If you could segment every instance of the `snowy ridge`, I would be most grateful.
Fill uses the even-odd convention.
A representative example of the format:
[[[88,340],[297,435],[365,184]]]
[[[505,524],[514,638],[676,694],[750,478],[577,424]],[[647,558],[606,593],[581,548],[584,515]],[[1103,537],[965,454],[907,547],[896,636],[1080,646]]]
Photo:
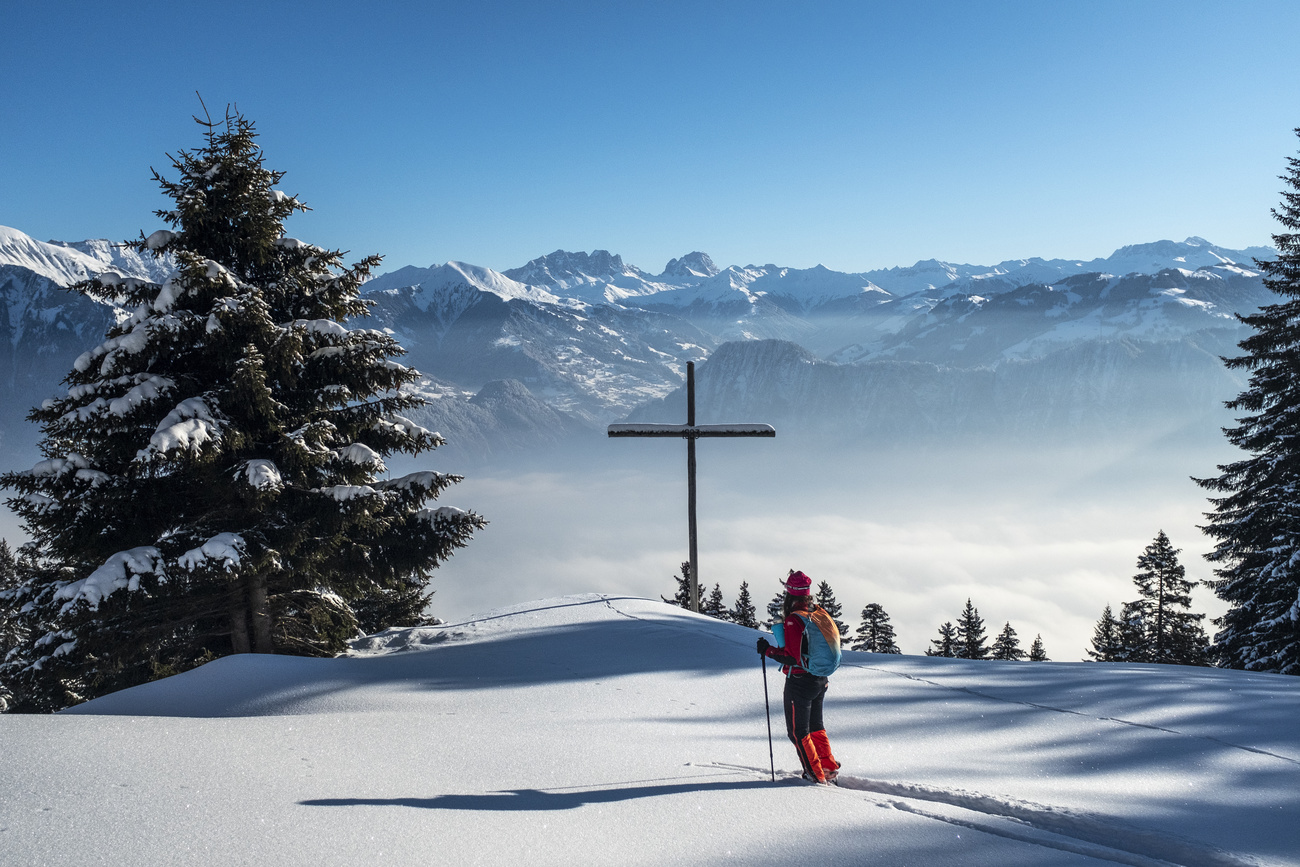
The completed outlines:
[[[787,391],[798,381],[811,388],[792,398],[817,425],[853,438],[866,424],[900,437],[952,422],[951,435],[1009,431],[1050,436],[1057,424],[1071,437],[1078,420],[1097,419],[1101,431],[1117,418],[1134,420],[1139,386],[1170,395],[1168,427],[1201,423],[1205,405],[1220,406],[1241,385],[1214,360],[1232,352],[1243,331],[1232,315],[1251,312],[1271,299],[1250,259],[1268,248],[1233,251],[1191,238],[1125,247],[1103,260],[1019,259],[988,266],[928,261],[853,275],[818,266],[801,270],[770,264],[719,268],[700,250],[670,261],[660,276],[651,275],[607,251],[551,253],[505,273],[456,261],[428,268],[407,267],[376,277],[364,286],[372,316],[351,325],[387,331],[410,352],[401,362],[427,376],[419,390],[433,402],[414,421],[449,436],[449,456],[479,460],[595,434],[681,387],[686,362],[703,362],[727,343],[779,340],[805,347],[815,358],[854,367],[882,362],[921,362],[939,369],[933,376],[913,367],[875,368],[876,384],[864,385],[856,373],[784,369],[780,376],[734,364],[727,368],[752,394],[760,381]],[[141,336],[128,334],[93,351],[108,323],[127,318],[124,310],[59,291],[54,280],[17,263],[0,266],[0,355],[4,442],[28,448],[35,436],[23,415],[51,394],[72,363],[101,364],[131,349]],[[22,261],[68,280],[102,266],[110,281],[155,280],[132,255],[105,242],[46,245],[6,229],[0,261]],[[178,285],[165,283],[157,303],[170,304]],[[476,396],[486,385],[513,382],[517,387]],[[328,341],[314,351],[326,356],[344,351]],[[662,417],[632,420],[677,423],[681,414]],[[1130,373],[1140,373],[1141,383],[1123,385]],[[921,402],[928,411],[901,416]],[[963,396],[973,388],[992,400]],[[882,407],[893,421],[878,425]]]
[[[466,288],[492,294],[504,300],[520,299],[543,304],[557,304],[561,299],[544,289],[519,282],[491,269],[454,261],[422,269],[410,266],[377,277],[365,284],[367,294],[411,288],[413,301],[416,307],[425,312],[443,296],[457,289]]]
[[[75,248],[40,242],[15,229],[0,226],[0,265],[13,265],[27,269],[62,286],[82,281],[106,268],[107,264],[96,257]]]
[[[70,243],[37,241],[17,229],[0,226],[0,266],[11,265],[25,268],[62,286],[70,285],[111,269],[120,272],[122,276],[161,283],[173,269],[171,259],[155,260],[151,257],[142,257],[135,251],[101,239]]]
[[[761,672],[753,653],[756,632],[645,599],[588,593],[510,606],[454,623],[394,630],[357,640],[347,657],[320,659],[243,655],[102,698],[53,718],[0,716],[0,770],[11,783],[0,796],[6,852],[19,861],[161,862],[180,847],[217,866],[270,858],[290,864],[354,863],[380,851],[395,863],[414,863],[434,850],[492,865],[529,864],[794,863],[801,857],[827,863],[1008,865],[1295,865],[1300,847],[1300,765],[1286,757],[1300,756],[1300,687],[1294,678],[1168,666],[1074,663],[1002,663],[849,653],[826,698],[827,729],[843,770],[839,789],[801,784],[793,750],[782,737],[773,742],[776,780],[771,782]],[[114,834],[124,797],[153,829],[146,839]],[[272,841],[240,831],[264,821],[278,829]],[[683,826],[679,817],[699,812],[727,819]],[[780,696],[779,676],[768,667],[769,690]],[[465,852],[466,841],[499,841]]]
[[[1006,260],[995,265],[956,264],[933,259],[919,261],[913,265],[855,273],[836,272],[820,265],[803,270],[772,265],[731,266],[720,270],[706,254],[697,251],[670,262],[656,279],[605,250],[573,253],[560,250],[503,273],[511,279],[547,289],[559,297],[590,303],[619,303],[625,300],[679,306],[755,300],[755,295],[782,298],[805,309],[874,292],[876,301],[913,296],[939,298],[962,292],[996,292],[1036,283],[1050,284],[1081,274],[1102,273],[1120,277],[1133,273],[1153,275],[1168,269],[1194,270],[1227,264],[1249,272],[1256,258],[1267,259],[1277,255],[1272,248],[1255,246],[1240,251],[1219,247],[1197,236],[1180,242],[1164,241],[1122,247],[1107,257],[1085,260],[1033,258]]]

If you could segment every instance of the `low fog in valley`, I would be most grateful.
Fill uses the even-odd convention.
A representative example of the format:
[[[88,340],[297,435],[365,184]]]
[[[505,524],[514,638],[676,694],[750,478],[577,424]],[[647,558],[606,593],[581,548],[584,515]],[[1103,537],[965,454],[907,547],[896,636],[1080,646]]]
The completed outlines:
[[[1200,556],[1211,547],[1197,527],[1208,502],[1189,476],[1210,474],[1233,450],[1213,437],[1158,437],[1125,445],[1009,447],[953,444],[828,450],[794,432],[778,430],[777,440],[703,441],[698,445],[700,568],[706,590],[719,583],[730,606],[743,580],[761,611],[790,567],[831,583],[853,629],[865,604],[878,601],[892,617],[903,653],[922,654],[944,620],[954,620],[970,597],[992,636],[1009,620],[1026,647],[1041,632],[1049,657],[1064,661],[1083,659],[1096,621],[1108,602],[1115,610],[1137,595],[1132,583],[1136,558],[1162,528],[1179,548],[1190,579],[1208,579],[1211,567]],[[503,604],[587,590],[671,598],[678,566],[687,556],[685,444],[675,440],[609,440],[592,437],[570,453],[472,469],[446,502],[486,514],[492,524],[435,575],[434,614],[452,622]],[[1196,588],[1193,607],[1214,617],[1223,610],[1208,588]],[[434,455],[433,466],[454,470]]]

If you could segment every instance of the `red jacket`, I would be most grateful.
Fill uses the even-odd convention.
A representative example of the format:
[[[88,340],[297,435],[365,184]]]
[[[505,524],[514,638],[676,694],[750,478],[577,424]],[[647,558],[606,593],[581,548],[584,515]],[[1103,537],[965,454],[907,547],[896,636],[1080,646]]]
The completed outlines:
[[[775,645],[769,646],[766,652],[766,656],[781,664],[783,672],[787,674],[806,674],[807,672],[799,666],[803,645],[805,625],[805,620],[792,611],[783,621],[783,627],[785,644],[782,648]]]

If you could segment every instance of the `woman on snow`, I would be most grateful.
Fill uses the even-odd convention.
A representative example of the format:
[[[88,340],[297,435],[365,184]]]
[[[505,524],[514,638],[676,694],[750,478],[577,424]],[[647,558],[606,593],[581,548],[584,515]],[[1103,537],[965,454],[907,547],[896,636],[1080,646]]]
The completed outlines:
[[[805,778],[822,784],[836,779],[841,764],[833,757],[823,722],[823,703],[829,681],[828,677],[812,674],[802,666],[808,665],[810,632],[825,633],[812,619],[818,611],[833,633],[834,653],[838,657],[839,636],[832,620],[812,602],[811,579],[800,571],[792,571],[783,584],[786,590],[783,602],[783,640],[774,645],[760,637],[757,643],[758,653],[779,662],[787,676],[783,698],[787,734],[798,754]],[[811,639],[825,641],[822,633]]]

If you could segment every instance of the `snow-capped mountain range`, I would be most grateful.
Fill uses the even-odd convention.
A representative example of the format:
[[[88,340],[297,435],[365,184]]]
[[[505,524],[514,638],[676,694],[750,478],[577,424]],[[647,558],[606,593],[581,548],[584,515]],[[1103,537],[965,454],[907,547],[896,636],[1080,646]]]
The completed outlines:
[[[979,426],[1025,430],[1050,417],[1113,424],[1115,413],[1140,415],[1137,385],[1167,379],[1185,408],[1230,397],[1235,384],[1216,357],[1231,353],[1244,331],[1233,315],[1271,301],[1253,262],[1276,255],[1270,247],[1229,250],[1197,237],[1124,247],[1102,260],[1024,259],[983,266],[926,260],[909,267],[855,273],[761,265],[719,267],[699,250],[673,259],[655,276],[606,251],[555,252],[503,272],[459,262],[389,271],[366,284],[374,324],[394,332],[410,352],[409,362],[426,374],[427,417],[467,455],[485,455],[538,436],[560,439],[584,428],[595,432],[639,407],[642,418],[682,385],[686,361],[704,361],[727,342],[746,343],[725,353],[732,382],[768,384],[735,407],[781,415],[793,411],[851,426],[867,414],[905,431],[909,414],[931,433],[952,428],[933,419],[974,418],[959,407],[974,400],[984,380],[1003,397],[981,403]],[[20,419],[27,409],[56,390],[71,361],[123,312],[58,288],[106,271],[161,282],[169,267],[104,241],[42,242],[0,226],[0,384],[6,406],[2,422],[11,444],[35,441],[35,432]],[[950,396],[923,409],[912,398],[878,402],[898,387],[903,393]],[[713,376],[707,363],[700,368],[702,388]]]

